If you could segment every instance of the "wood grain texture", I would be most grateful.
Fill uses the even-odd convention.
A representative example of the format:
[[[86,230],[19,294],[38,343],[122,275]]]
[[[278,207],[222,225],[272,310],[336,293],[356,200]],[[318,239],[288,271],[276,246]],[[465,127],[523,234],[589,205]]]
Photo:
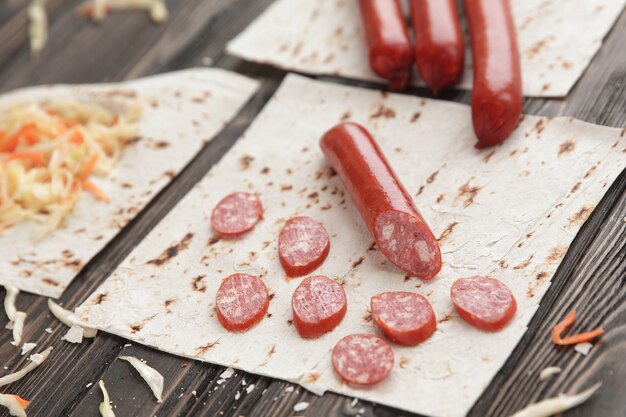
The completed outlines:
[[[224,55],[224,43],[236,35],[272,1],[268,0],[201,0],[169,1],[171,16],[166,26],[155,26],[144,13],[114,14],[100,26],[76,17],[74,11],[80,0],[48,0],[51,23],[50,43],[38,58],[30,58],[26,43],[26,0],[6,0],[0,3],[0,91],[40,83],[113,81],[205,64],[208,58],[218,67],[234,70],[262,81],[261,91],[217,137],[117,237],[86,266],[61,299],[65,306],[74,308],[101,283],[159,221],[236,141],[278,86],[286,73],[269,67],[248,63]],[[360,401],[353,406],[352,399],[329,393],[319,398],[289,383],[239,372],[220,384],[221,367],[179,358],[102,333],[95,339],[76,346],[59,340],[67,329],[48,314],[45,298],[20,294],[17,307],[28,312],[24,340],[38,343],[37,351],[51,344],[55,348],[49,362],[22,380],[4,389],[32,400],[28,416],[97,416],[101,396],[96,381],[104,378],[119,416],[294,416],[412,416],[394,409]],[[470,416],[508,416],[530,402],[566,391],[577,391],[601,379],[605,383],[593,401],[565,414],[570,417],[581,416],[624,417],[626,410],[623,392],[626,387],[626,288],[626,172],[621,175],[581,230],[554,278],[553,283],[522,341],[472,410]],[[621,17],[583,77],[565,100],[526,99],[524,112],[548,116],[565,115],[600,124],[626,128],[626,56],[622,51],[626,41],[626,12]],[[609,331],[587,357],[552,345],[548,338],[549,329],[574,307],[580,315],[575,328],[582,330],[601,325]],[[148,388],[128,363],[116,359],[122,354],[140,357],[163,373],[166,380],[163,404],[157,404]],[[0,336],[0,363],[10,371],[22,367],[27,360],[10,343],[10,331],[1,331]],[[560,365],[565,372],[545,382],[538,382],[537,372],[549,365]],[[469,92],[446,92],[437,98],[469,103]],[[292,407],[303,400],[311,404],[306,410],[295,414]],[[326,78],[340,83],[377,88],[372,84]],[[409,93],[430,97],[428,90],[416,88]],[[252,384],[256,386],[248,394],[244,389]],[[0,312],[0,326],[7,318]],[[9,416],[3,408],[0,417]]]

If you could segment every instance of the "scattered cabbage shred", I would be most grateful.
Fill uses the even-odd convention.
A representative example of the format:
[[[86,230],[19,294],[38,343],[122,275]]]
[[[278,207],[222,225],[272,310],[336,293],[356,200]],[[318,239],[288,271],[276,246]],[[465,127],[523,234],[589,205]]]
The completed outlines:
[[[547,367],[540,372],[539,379],[542,381],[546,380],[552,376],[561,372],[563,370],[559,367],[553,366],[549,366],[551,367]]]
[[[97,329],[85,327],[74,313],[61,307],[49,298],[48,300],[48,306],[53,315],[67,326],[70,328],[66,334],[62,339],[73,343],[78,343],[82,342],[82,338],[94,338],[97,334]]]
[[[26,317],[26,312],[17,311],[16,304],[16,300],[19,290],[13,285],[5,282],[3,285],[6,291],[6,295],[4,301],[4,306],[6,314],[9,319],[9,322],[6,327],[12,329],[13,339],[13,345],[18,346],[21,342],[24,322]]]
[[[19,380],[42,364],[47,358],[53,349],[52,347],[48,347],[47,349],[40,353],[31,355],[31,362],[25,367],[21,370],[4,376],[0,378],[0,387],[4,386]]]
[[[547,417],[564,412],[581,404],[589,399],[600,387],[602,383],[597,383],[588,389],[576,395],[568,395],[562,394],[557,397],[548,399],[532,404],[517,412],[512,417]]]
[[[20,417],[27,417],[25,410],[26,406],[29,405],[27,401],[21,399],[15,395],[7,394],[0,394],[0,406],[3,406],[7,408],[11,416]]]
[[[31,53],[36,54],[42,50],[47,42],[48,36],[48,21],[45,6],[45,0],[33,0],[28,9],[28,14],[30,23],[29,26],[29,36]]]
[[[101,388],[103,395],[103,401],[104,402],[100,403],[99,410],[102,417],[116,417],[112,409],[109,396],[104,384],[104,380],[99,380],[99,387]]]
[[[104,176],[109,173],[120,156],[126,143],[136,135],[136,122],[142,111],[137,103],[127,106],[126,111],[118,113],[102,105],[70,99],[64,99],[48,102],[24,102],[0,109],[0,232],[20,222],[33,221],[41,225],[34,238],[38,239],[59,226],[75,207],[83,190],[91,191],[97,199],[107,199],[91,181],[92,176]]]
[[[148,12],[152,20],[157,23],[162,23],[168,19],[168,11],[164,0],[93,0],[85,3],[81,9],[83,13],[90,16],[94,21],[101,22],[106,16],[109,11],[120,10],[118,11],[131,10],[144,10]]]
[[[146,382],[152,391],[157,400],[158,404],[162,402],[162,395],[164,382],[164,378],[160,373],[137,358],[130,356],[120,356],[120,359],[128,362],[138,371],[140,375]]]

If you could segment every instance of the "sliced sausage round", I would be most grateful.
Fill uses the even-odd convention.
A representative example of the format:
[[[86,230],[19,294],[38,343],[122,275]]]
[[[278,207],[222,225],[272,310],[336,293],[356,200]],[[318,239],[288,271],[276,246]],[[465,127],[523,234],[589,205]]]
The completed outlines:
[[[477,328],[486,331],[496,331],[501,329],[512,320],[517,309],[517,302],[511,290],[502,282],[492,278],[480,276],[462,278],[455,281],[451,288],[451,297],[456,309],[463,320]]]
[[[398,291],[396,292],[387,292],[373,296],[370,305],[373,320],[387,338],[396,343],[408,346],[414,346],[428,339],[434,332],[436,328],[436,317],[429,301],[424,297],[418,294],[410,292]]]
[[[344,380],[350,383],[361,385],[369,385],[377,383],[381,381],[387,377],[394,365],[394,355],[392,350],[388,343],[383,339],[377,336],[370,334],[352,334],[341,339],[334,347],[332,353],[332,363],[335,370],[340,376]]]
[[[282,265],[287,275],[291,277],[296,277],[308,274],[321,265],[328,255],[330,247],[330,243],[328,234],[324,227],[318,222],[308,217],[300,216],[302,217],[295,217],[287,221],[280,233],[278,242],[279,258]]]
[[[345,292],[343,288],[340,284],[333,280],[324,276],[312,276],[303,280],[293,293],[292,300],[292,308],[295,326],[302,338],[316,338],[334,329],[341,321],[345,315],[347,308],[347,302]]]
[[[263,208],[259,199],[255,194],[244,192],[235,192],[223,198],[216,206],[213,210],[211,217],[211,224],[214,231],[222,237],[236,237],[251,230],[263,216]]]
[[[224,279],[217,292],[216,297],[216,309],[218,318],[223,327],[230,331],[244,331],[250,328],[256,324],[264,317],[267,312],[269,304],[269,295],[266,287],[262,280],[257,277],[245,274],[238,273],[230,276]]]

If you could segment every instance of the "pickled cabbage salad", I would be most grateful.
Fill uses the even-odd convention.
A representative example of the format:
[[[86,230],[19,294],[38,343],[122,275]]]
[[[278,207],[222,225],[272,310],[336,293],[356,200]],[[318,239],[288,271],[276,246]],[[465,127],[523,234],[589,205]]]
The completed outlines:
[[[32,221],[39,224],[33,238],[37,240],[59,227],[76,205],[85,190],[98,200],[107,201],[109,197],[91,180],[95,177],[104,177],[111,171],[128,143],[136,136],[136,123],[142,113],[138,102],[128,106],[124,112],[118,112],[97,103],[84,102],[72,99],[61,99],[55,101],[22,103],[0,109],[0,233],[18,223]]]

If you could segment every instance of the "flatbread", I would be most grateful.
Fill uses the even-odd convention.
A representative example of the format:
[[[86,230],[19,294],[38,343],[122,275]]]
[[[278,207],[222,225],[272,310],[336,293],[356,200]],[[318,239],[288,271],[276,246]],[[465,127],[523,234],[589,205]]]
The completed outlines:
[[[38,225],[34,223],[21,223],[0,234],[0,261],[1,281],[8,281],[21,290],[51,297],[58,297],[86,263],[102,249],[193,157],[211,139],[230,121],[256,90],[258,83],[241,75],[218,69],[193,69],[116,84],[96,85],[61,85],[30,88],[9,93],[0,97],[0,108],[17,102],[71,98],[114,106],[125,106],[129,100],[139,101],[143,109],[143,114],[138,123],[138,140],[124,148],[122,156],[108,176],[93,180],[112,200],[107,203],[96,200],[87,193],[83,193],[78,204],[65,221],[65,225],[35,243],[32,238]]]
[[[569,118],[525,117],[513,135],[499,147],[478,151],[473,146],[470,109],[465,105],[355,88],[289,75],[272,99],[233,148],[123,262],[109,279],[77,311],[81,318],[103,330],[170,353],[295,382],[319,395],[328,390],[418,413],[435,416],[462,416],[468,411],[519,341],[576,233],[619,173],[626,167],[626,130],[596,126]],[[319,148],[319,140],[326,130],[345,118],[358,122],[369,128],[440,242],[444,265],[438,276],[428,283],[408,276],[393,266],[373,247],[373,240],[338,177],[332,173]],[[344,335],[360,332],[377,332],[368,313],[370,297],[383,291],[415,291],[430,299],[439,324],[432,338],[417,347],[393,346],[397,362],[388,379],[366,390],[343,385],[331,367],[330,350]],[[277,257],[277,237],[287,218],[300,214],[320,221],[330,233],[331,251],[325,263],[314,272],[343,282],[348,301],[347,315],[335,330],[315,340],[301,340],[291,322],[291,296],[301,279],[287,279]],[[458,318],[448,292],[455,279],[485,273],[506,282],[517,298],[519,309],[512,323],[499,333],[483,333]],[[272,295],[268,316],[245,334],[228,333],[220,325],[214,311],[215,293],[222,279],[237,271],[261,276]],[[238,240],[218,240],[209,229],[210,211],[223,196],[234,191],[258,192],[265,208],[264,218],[251,233]]]
[[[272,65],[289,70],[316,75],[330,75],[362,80],[384,82],[370,70],[362,32],[359,8],[356,0],[319,1],[313,0],[279,0],[273,4],[246,29],[227,45],[227,52],[243,59]],[[577,81],[601,46],[603,37],[607,34],[626,4],[626,0],[579,0],[565,4],[557,0],[510,0],[517,28],[519,48],[521,55],[523,90],[524,96],[549,97],[564,97]],[[468,52],[466,56],[466,68],[460,88],[470,90],[472,82],[471,60]],[[466,43],[470,40],[466,32]],[[419,79],[415,73],[414,80]]]

